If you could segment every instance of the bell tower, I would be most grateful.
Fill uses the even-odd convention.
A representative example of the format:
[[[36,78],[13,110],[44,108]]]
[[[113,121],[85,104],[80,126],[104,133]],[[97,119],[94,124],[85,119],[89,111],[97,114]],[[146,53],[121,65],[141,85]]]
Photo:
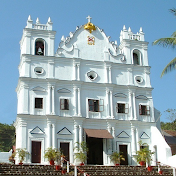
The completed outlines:
[[[36,20],[36,22],[34,25],[32,20],[30,14],[27,21],[27,26],[24,28],[22,38],[20,42],[21,54],[21,55],[25,54],[34,55],[53,56],[54,56],[54,44],[55,36],[56,32],[52,30],[52,26],[53,24],[50,17],[49,16],[48,20],[46,24],[41,24],[38,17]]]

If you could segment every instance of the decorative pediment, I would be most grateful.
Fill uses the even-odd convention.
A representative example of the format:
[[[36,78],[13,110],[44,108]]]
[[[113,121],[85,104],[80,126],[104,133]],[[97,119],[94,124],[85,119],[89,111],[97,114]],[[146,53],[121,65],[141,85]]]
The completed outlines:
[[[142,139],[149,139],[150,137],[144,132],[143,132],[140,137]]]
[[[117,62],[120,62],[125,61],[125,57],[121,52],[121,51],[118,46],[116,41],[112,42],[110,40],[110,36],[106,35],[103,29],[101,29],[97,26],[93,25],[93,23],[88,21],[89,22],[85,24],[87,25],[78,26],[76,27],[76,31],[72,32],[71,31],[67,37],[62,36],[61,41],[56,52],[56,57],[73,58],[79,58],[89,60],[103,61],[106,60],[111,61],[112,58],[115,58]],[[106,46],[106,51],[105,58],[102,57],[102,50],[103,52]]]
[[[32,130],[29,132],[32,134],[46,134],[37,126]]]
[[[57,134],[62,135],[71,135],[72,133],[65,127],[63,128],[59,131],[58,130]]]
[[[122,93],[117,93],[113,96],[117,97],[126,98],[128,96]]]
[[[136,99],[140,99],[147,100],[149,99],[145,96],[143,95],[140,95],[136,96]]]
[[[31,90],[35,91],[44,92],[47,90],[39,86],[36,87]]]
[[[124,131],[121,132],[121,133],[116,136],[119,138],[130,138],[130,136]]]
[[[65,88],[63,88],[56,91],[59,93],[71,93],[71,91]]]

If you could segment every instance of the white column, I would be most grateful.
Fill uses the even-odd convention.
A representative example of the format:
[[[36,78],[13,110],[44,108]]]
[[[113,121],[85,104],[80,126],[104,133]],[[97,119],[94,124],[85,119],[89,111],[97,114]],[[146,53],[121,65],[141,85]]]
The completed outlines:
[[[113,135],[112,144],[112,151],[115,151],[115,139],[114,141],[115,137],[115,129],[116,128],[112,127],[112,137]]]
[[[105,65],[105,83],[108,83],[108,68],[106,64]]]
[[[136,130],[134,126],[131,126],[132,140],[132,155],[136,155]]]
[[[22,105],[23,109],[24,110],[22,110],[24,114],[29,114],[29,87],[26,85],[24,85],[23,89],[24,87],[23,101],[23,103],[22,104],[20,103]]]
[[[110,107],[109,94],[109,89],[106,89],[106,93],[107,105],[107,116],[110,117]]]
[[[110,91],[110,104],[111,114],[111,118],[114,118],[113,111],[113,102],[112,91]]]
[[[51,88],[52,92],[52,114],[55,114],[55,107],[54,94],[55,89],[53,85]]]
[[[47,148],[50,147],[51,147],[51,123],[49,121],[47,125],[48,131],[48,137]]]
[[[80,88],[78,88],[78,116],[81,116],[81,105],[80,92]]]
[[[133,108],[134,116],[134,120],[138,119],[137,118],[136,113],[136,106],[135,93],[133,91]]]
[[[75,146],[74,147],[78,146],[77,142],[79,142],[78,139],[78,127],[76,123],[74,125],[74,144]],[[75,150],[74,152],[76,153],[78,151]]]
[[[55,124],[52,124],[52,147],[55,148],[56,148],[56,143],[55,130]]]
[[[52,86],[48,85],[48,101],[46,102],[47,114],[51,114],[51,100],[52,102],[51,98],[52,100],[51,93],[51,87]]]
[[[76,77],[76,65],[77,64],[73,63],[73,80],[74,80],[78,79]]]
[[[74,116],[77,116],[78,112],[77,114],[77,89],[78,88],[74,87],[74,99],[75,97],[74,103],[75,109]]]
[[[109,67],[109,83],[112,83],[111,76],[111,67]]]
[[[82,127],[83,126],[79,125],[79,144],[81,144],[82,140]]]
[[[130,118],[132,121],[133,117],[133,107],[132,98],[132,94],[130,90],[129,91],[129,108]]]
[[[80,80],[80,66],[81,65],[77,64],[77,80]]]

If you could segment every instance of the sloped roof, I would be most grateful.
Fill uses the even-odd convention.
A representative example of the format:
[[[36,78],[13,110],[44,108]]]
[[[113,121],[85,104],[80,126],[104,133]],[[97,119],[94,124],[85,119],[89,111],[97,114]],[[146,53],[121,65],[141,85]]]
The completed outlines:
[[[176,153],[176,131],[167,130],[163,130],[162,132],[163,136],[168,144],[171,148],[172,152],[172,155],[175,155]]]

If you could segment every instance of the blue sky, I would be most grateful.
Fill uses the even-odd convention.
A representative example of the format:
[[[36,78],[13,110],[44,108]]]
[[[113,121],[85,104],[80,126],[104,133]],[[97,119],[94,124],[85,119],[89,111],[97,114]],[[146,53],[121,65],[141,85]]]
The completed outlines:
[[[145,40],[149,43],[148,52],[149,64],[151,67],[151,82],[153,89],[153,96],[154,106],[163,114],[161,117],[161,121],[168,121],[164,113],[165,110],[169,108],[176,108],[176,70],[166,75],[161,80],[160,75],[162,70],[168,62],[176,56],[176,51],[171,49],[167,49],[157,46],[152,46],[152,42],[157,39],[163,37],[169,37],[176,29],[176,17],[168,11],[171,8],[176,8],[176,0],[47,0],[0,0],[0,73],[1,77],[0,84],[0,123],[12,124],[16,118],[17,96],[15,91],[18,81],[18,67],[20,60],[20,47],[19,42],[21,38],[23,29],[26,25],[27,18],[30,14],[35,23],[37,16],[42,24],[46,24],[49,16],[52,19],[54,31],[57,31],[55,43],[55,52],[60,41],[62,35],[68,36],[70,31],[74,32],[77,26],[79,26],[88,22],[86,18],[89,14],[92,18],[92,23],[104,30],[107,36],[111,36],[111,41],[117,40],[119,45],[119,40],[120,32],[125,24],[127,30],[130,26],[133,33],[137,33],[142,26],[145,36]]]

